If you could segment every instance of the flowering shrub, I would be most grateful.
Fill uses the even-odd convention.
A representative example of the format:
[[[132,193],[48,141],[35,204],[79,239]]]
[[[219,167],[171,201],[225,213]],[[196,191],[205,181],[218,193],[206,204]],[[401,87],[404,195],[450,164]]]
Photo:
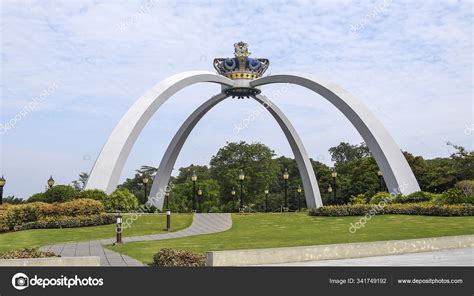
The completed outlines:
[[[73,227],[113,223],[113,219],[105,216],[105,209],[102,203],[98,201],[89,199],[79,199],[61,203],[56,203],[52,204],[40,202],[31,203],[16,205],[4,205],[0,206],[0,232],[5,232],[13,230],[18,230],[34,228],[69,227]]]
[[[166,267],[200,267],[205,266],[206,262],[206,257],[202,254],[197,254],[182,250],[175,250],[167,248],[164,248],[154,255],[153,260],[153,264],[151,264],[155,266]]]
[[[3,253],[0,254],[0,259],[17,259],[36,258],[55,257],[59,257],[61,256],[54,254],[56,253],[39,251],[37,249],[33,248],[24,248],[22,249],[14,250]]]

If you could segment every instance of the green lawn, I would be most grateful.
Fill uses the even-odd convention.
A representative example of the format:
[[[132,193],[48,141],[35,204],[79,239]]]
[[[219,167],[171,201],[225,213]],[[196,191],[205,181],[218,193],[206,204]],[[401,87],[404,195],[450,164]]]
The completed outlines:
[[[80,241],[110,238],[115,237],[115,224],[108,225],[74,228],[52,229],[39,229],[5,233],[0,235],[0,253],[10,250],[28,247],[38,247],[63,242]],[[139,216],[137,220],[133,221],[132,225],[129,229],[124,229],[123,234],[124,237],[129,236],[164,233],[166,226],[166,214],[147,214]],[[192,221],[192,214],[173,214],[173,231],[179,230],[188,227]],[[125,215],[124,220],[129,216]]]
[[[233,226],[231,230],[220,233],[168,240],[127,243],[121,246],[106,246],[110,249],[128,255],[146,263],[150,263],[154,254],[161,248],[167,248],[184,249],[196,252],[215,250],[261,248],[311,245],[405,239],[428,237],[474,234],[474,217],[441,217],[397,215],[384,215],[376,216],[354,234],[349,233],[350,224],[358,221],[361,217],[317,217],[309,216],[305,213],[289,213],[283,214],[276,213],[272,214],[233,214]]]

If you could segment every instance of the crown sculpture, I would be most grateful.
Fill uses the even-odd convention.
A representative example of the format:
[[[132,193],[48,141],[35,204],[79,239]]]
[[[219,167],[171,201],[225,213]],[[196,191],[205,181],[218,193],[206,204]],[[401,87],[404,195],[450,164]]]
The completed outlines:
[[[253,80],[262,76],[269,66],[269,60],[262,58],[249,58],[250,53],[248,50],[248,44],[242,41],[234,44],[234,53],[235,57],[231,58],[215,58],[213,63],[215,68],[219,74],[233,80]],[[253,96],[261,92],[258,89],[245,87],[234,87],[225,91],[229,96],[241,98]]]
[[[261,58],[249,58],[250,53],[248,50],[248,44],[242,41],[234,44],[234,52],[235,58],[214,58],[214,67],[220,75],[222,75],[233,80],[238,79],[247,79],[252,80],[261,77],[267,69],[269,65],[269,60]]]

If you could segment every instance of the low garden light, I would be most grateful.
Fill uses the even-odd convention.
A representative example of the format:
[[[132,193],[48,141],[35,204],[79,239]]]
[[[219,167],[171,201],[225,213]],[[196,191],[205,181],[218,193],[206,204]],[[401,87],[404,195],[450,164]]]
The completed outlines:
[[[122,244],[122,216],[121,214],[117,214],[116,217],[116,241],[113,245]]]
[[[55,181],[52,177],[52,175],[51,175],[47,182],[49,188],[52,188],[54,186],[55,182]]]
[[[269,190],[267,189],[264,190],[265,196],[265,212],[269,211],[268,210],[268,202]]]
[[[0,206],[3,202],[3,187],[5,186],[6,182],[5,178],[4,178],[2,174],[2,177],[0,179]]]

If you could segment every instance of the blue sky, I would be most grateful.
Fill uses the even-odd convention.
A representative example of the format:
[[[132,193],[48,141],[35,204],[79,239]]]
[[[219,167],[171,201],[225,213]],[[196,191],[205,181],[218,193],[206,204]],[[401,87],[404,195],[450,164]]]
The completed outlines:
[[[429,158],[448,155],[452,152],[445,142],[450,141],[473,149],[473,71],[472,67],[473,11],[470,1],[223,1],[188,0],[184,1],[77,1],[4,0],[1,5],[1,145],[0,173],[7,179],[5,194],[24,198],[43,189],[51,173],[58,183],[70,183],[82,171],[88,172],[114,126],[134,101],[159,81],[173,74],[190,70],[213,70],[212,58],[232,56],[234,42],[243,40],[249,43],[252,56],[271,59],[269,73],[286,72],[307,72],[337,83],[365,102],[384,124],[402,149]],[[261,114],[236,135],[232,128],[253,113],[258,104],[250,100],[227,100],[215,108],[200,122],[187,141],[175,168],[191,164],[207,164],[214,153],[228,141],[258,141],[267,144],[279,155],[292,156],[291,150],[277,124],[268,114]],[[262,89],[287,115],[297,129],[311,157],[330,165],[328,149],[342,141],[357,143],[363,141],[345,117],[322,98],[300,87],[290,86],[286,94],[275,96],[280,86],[269,86]],[[142,164],[157,166],[172,136],[192,110],[220,90],[216,85],[199,84],[180,92],[162,106],[142,133],[133,149],[122,176],[127,177]],[[34,108],[24,109],[33,102]]]

